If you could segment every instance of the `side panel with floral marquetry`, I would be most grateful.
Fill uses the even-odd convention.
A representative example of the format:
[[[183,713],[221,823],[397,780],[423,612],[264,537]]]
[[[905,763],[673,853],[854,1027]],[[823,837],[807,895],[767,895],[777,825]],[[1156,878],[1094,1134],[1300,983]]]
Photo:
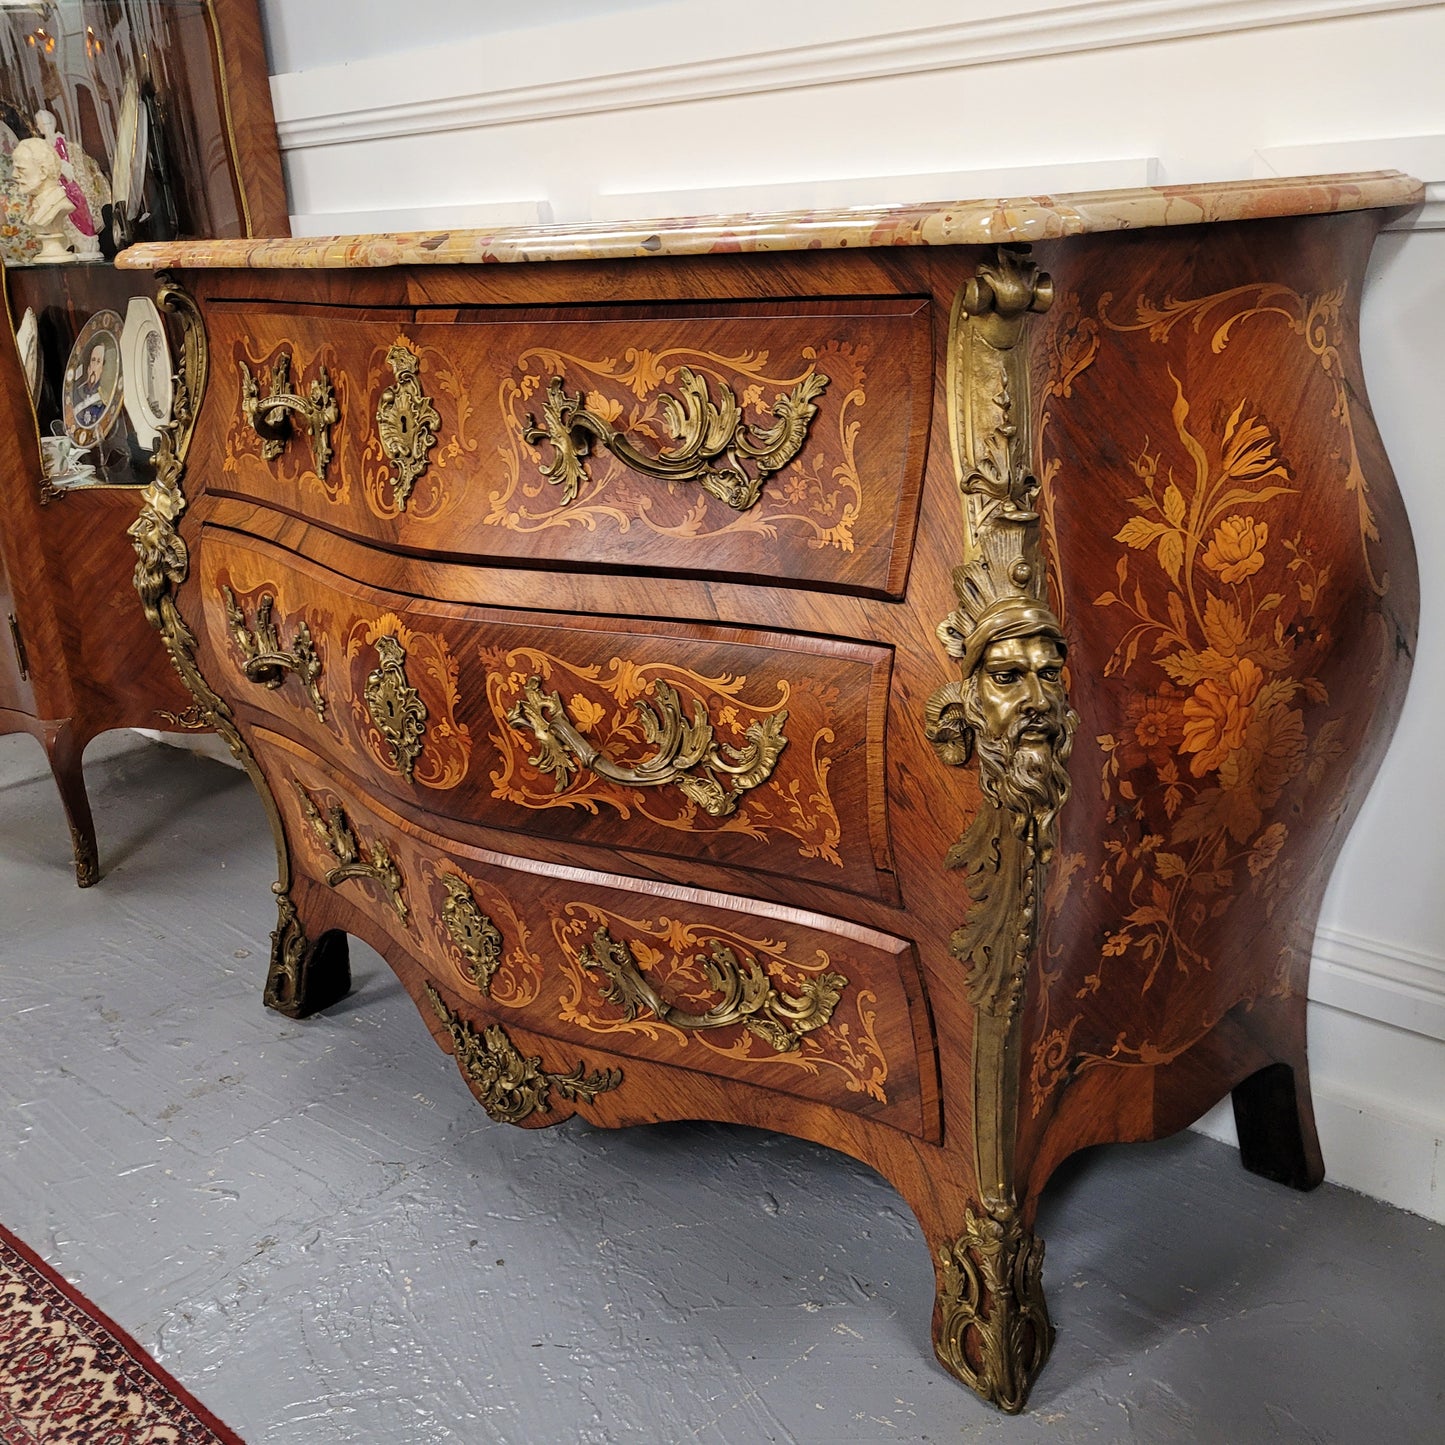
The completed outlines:
[[[1254,1009],[1303,997],[1313,923],[1330,864],[1384,743],[1376,714],[1393,717],[1407,676],[1416,605],[1413,558],[1398,496],[1362,395],[1355,318],[1372,220],[1340,218],[1334,228],[1353,230],[1329,260],[1318,244],[1294,244],[1290,222],[1239,227],[1175,275],[1149,271],[1138,248],[1117,248],[1113,272],[1068,269],[1038,357],[1045,514],[1070,641],[1070,691],[1084,720],[1072,765],[1076,801],[1065,825],[1046,909],[1040,982],[1032,997],[1021,1128],[1035,1139],[1074,1089],[1122,1097],[1133,1087],[1119,1071],[1160,1069],[1199,1048],[1233,1050],[1240,1077],[1270,1060],[1244,1046]],[[1142,1135],[1178,1127],[1214,1099],[1151,1101],[1125,1131]],[[1298,1038],[1287,1062],[1303,1067],[1302,1012]]]

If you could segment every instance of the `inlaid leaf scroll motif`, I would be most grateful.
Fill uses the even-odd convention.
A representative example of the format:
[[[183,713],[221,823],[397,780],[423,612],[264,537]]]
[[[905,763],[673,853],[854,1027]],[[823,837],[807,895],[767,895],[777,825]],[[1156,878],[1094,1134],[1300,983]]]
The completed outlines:
[[[807,546],[851,551],[863,497],[855,455],[861,413],[867,404],[868,345],[859,342],[829,341],[776,361],[767,349],[724,354],[683,347],[628,346],[615,356],[584,356],[545,347],[528,347],[501,383],[497,400],[506,422],[509,445],[500,456],[503,482],[491,495],[487,523],[523,533],[558,527],[641,529],[686,541],[751,532],[761,538],[801,537]],[[554,377],[599,422],[659,456],[677,448],[678,397],[706,388],[712,400],[736,396],[741,426],[762,437],[782,425],[773,408],[796,394],[810,415],[805,436],[794,458],[761,486],[740,512],[699,486],[661,482],[640,475],[598,446],[564,488],[548,480],[544,470],[558,460],[547,441],[527,440]]]

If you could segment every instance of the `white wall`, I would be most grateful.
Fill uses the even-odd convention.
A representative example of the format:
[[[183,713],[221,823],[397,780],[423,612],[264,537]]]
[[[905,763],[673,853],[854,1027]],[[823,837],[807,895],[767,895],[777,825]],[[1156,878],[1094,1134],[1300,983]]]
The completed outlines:
[[[1422,566],[1422,647],[1396,743],[1335,873],[1316,947],[1311,1052],[1330,1177],[1440,1220],[1445,1218],[1445,763],[1433,733],[1445,696],[1445,504],[1435,444],[1445,364],[1445,6],[1336,0],[1122,0],[1015,11],[999,0],[825,0],[640,3],[588,0],[549,5],[547,28],[517,28],[515,7],[407,0],[408,32],[398,41],[393,0],[262,0],[279,69],[273,87],[297,231],[314,232],[617,217],[892,199],[912,200],[1396,166],[1431,182],[1431,202],[1379,243],[1365,301],[1364,342],[1372,399],[1410,509]],[[1229,1121],[1217,1111],[1203,1127],[1228,1135]]]

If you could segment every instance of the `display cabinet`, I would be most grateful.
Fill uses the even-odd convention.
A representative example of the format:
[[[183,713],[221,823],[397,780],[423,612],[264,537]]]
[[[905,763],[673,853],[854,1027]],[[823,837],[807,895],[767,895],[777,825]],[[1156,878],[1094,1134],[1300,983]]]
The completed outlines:
[[[48,0],[0,6],[0,256],[13,343],[0,349],[0,730],[30,732],[44,745],[72,835],[77,881],[84,887],[98,876],[97,844],[81,767],[82,750],[96,734],[115,727],[186,729],[205,725],[134,605],[127,528],[136,510],[135,490],[153,479],[160,429],[191,401],[173,381],[173,330],[153,304],[151,283],[114,267],[115,251],[130,242],[289,234],[256,0]]]
[[[1034,1215],[1045,1180],[1075,1149],[1177,1131],[1232,1092],[1245,1167],[1303,1189],[1324,1173],[1310,1106],[1304,1023],[1312,931],[1333,862],[1395,723],[1415,646],[1419,588],[1408,522],[1367,403],[1357,341],[1360,291],[1377,227],[1422,188],[1388,173],[875,210],[490,233],[136,246],[122,263],[168,270],[159,300],[184,321],[195,415],[163,435],[167,458],[134,524],[140,598],[200,706],[250,771],[277,829],[279,872],[267,1002],[291,1016],[325,1007],[347,990],[346,933],[383,953],[491,1116],[531,1128],[579,1114],[598,1126],[709,1118],[777,1129],[846,1151],[884,1173],[915,1211],[935,1261],[934,1345],[944,1366],[1003,1409],[1019,1409],[1053,1342]]]

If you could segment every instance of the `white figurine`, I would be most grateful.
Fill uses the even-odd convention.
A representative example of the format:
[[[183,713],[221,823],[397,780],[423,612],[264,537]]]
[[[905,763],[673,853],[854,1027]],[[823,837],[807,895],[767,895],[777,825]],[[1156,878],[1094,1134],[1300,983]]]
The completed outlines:
[[[27,198],[23,220],[40,245],[40,250],[34,259],[37,263],[54,264],[70,261],[72,256],[67,244],[68,223],[75,206],[61,180],[61,161],[53,147],[44,139],[30,138],[17,142],[11,157],[16,186]]]
[[[60,162],[59,182],[72,202],[69,241],[79,260],[92,260],[100,258],[97,207],[108,203],[109,196],[91,188],[97,181],[104,188],[104,182],[83,150],[76,148],[74,155],[66,136],[58,130],[54,113],[41,109],[34,116],[36,128],[41,138],[55,150]]]

